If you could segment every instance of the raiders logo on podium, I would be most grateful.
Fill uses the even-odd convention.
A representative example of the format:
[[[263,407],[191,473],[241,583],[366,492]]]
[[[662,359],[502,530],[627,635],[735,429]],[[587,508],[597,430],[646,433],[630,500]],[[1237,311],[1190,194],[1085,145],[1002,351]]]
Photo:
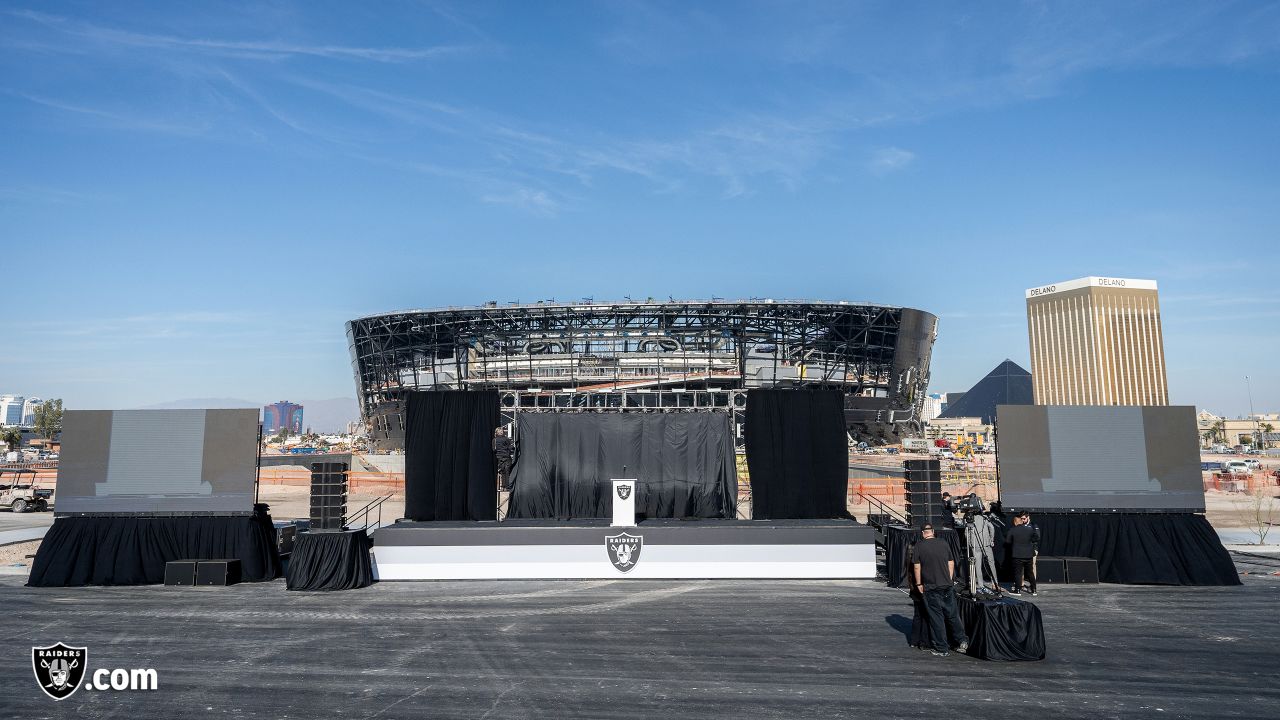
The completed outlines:
[[[614,567],[621,572],[626,573],[634,568],[639,559],[643,543],[643,538],[624,532],[617,535],[606,536],[606,549],[610,560]]]
[[[625,500],[629,498],[633,487],[629,484],[618,484],[616,488],[618,499]]]

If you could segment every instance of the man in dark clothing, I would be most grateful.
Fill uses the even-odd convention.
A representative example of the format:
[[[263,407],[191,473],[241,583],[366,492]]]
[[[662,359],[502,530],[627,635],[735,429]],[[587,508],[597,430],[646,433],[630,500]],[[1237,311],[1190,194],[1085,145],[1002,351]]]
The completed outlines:
[[[504,491],[510,489],[510,474],[514,463],[515,445],[514,441],[508,437],[504,428],[497,428],[492,443],[498,479],[498,489]]]
[[[945,657],[949,654],[947,640],[949,631],[956,641],[956,650],[962,653],[968,650],[968,639],[957,611],[953,585],[955,562],[949,545],[944,541],[935,537],[932,525],[925,525],[922,529],[923,540],[916,543],[912,560],[914,586],[924,597],[933,649],[932,654]]]
[[[1013,563],[1014,579],[1012,594],[1019,595],[1023,586],[1024,574],[1028,583],[1030,595],[1037,595],[1037,589],[1034,562],[1040,539],[1040,531],[1030,524],[1030,515],[1024,512],[1014,517],[1014,527],[1009,530],[1005,537],[1005,543]]]
[[[914,580],[914,556],[916,543],[914,541],[908,548],[905,567],[905,576],[908,581],[909,593],[913,606],[913,614],[911,628],[908,638],[908,642],[911,647],[918,650],[932,649],[927,618],[927,612],[923,595],[917,588],[917,584]]]

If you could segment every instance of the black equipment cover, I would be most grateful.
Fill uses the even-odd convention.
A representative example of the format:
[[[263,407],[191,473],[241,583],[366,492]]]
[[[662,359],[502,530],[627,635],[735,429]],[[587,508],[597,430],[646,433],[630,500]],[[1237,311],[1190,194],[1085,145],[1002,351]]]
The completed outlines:
[[[279,578],[281,566],[271,517],[265,513],[235,516],[78,516],[57,518],[44,537],[36,556],[28,582],[29,586],[133,585],[163,583],[166,563],[173,560],[238,558],[241,562],[243,580],[254,582]]]
[[[1041,610],[1034,604],[1009,598],[979,601],[960,595],[957,599],[957,609],[969,638],[968,655],[982,659],[1001,661],[1031,661],[1044,659],[1047,655]]]
[[[372,543],[364,529],[339,532],[308,532],[297,536],[295,548],[289,560],[286,584],[288,590],[349,590],[368,586],[374,582],[370,551]]]
[[[1098,561],[1099,580],[1108,583],[1213,586],[1241,584],[1237,570],[1217,534],[1204,516],[1192,513],[1032,513],[1032,523],[1041,530],[1040,555],[1069,557],[1090,557]]]

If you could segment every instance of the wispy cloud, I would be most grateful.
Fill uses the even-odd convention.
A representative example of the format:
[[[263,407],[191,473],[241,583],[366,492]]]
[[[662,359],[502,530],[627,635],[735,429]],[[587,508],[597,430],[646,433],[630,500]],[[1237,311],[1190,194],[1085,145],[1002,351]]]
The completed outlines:
[[[486,195],[482,197],[483,202],[510,205],[542,216],[554,216],[558,211],[561,205],[545,191],[521,187],[509,193],[500,195]]]
[[[136,315],[94,318],[85,317],[62,321],[34,321],[22,324],[23,329],[31,334],[52,337],[98,338],[125,343],[143,340],[196,336],[207,336],[209,332],[217,332],[218,328],[232,329],[237,326],[250,324],[253,318],[248,314],[213,311],[194,310],[150,313]]]
[[[29,10],[8,11],[11,16],[31,21],[65,34],[93,42],[124,47],[182,50],[236,58],[273,60],[296,56],[304,56],[344,60],[356,60],[383,63],[399,63],[437,58],[474,51],[477,47],[464,45],[448,45],[417,47],[354,46],[318,43],[313,44],[280,40],[235,40],[179,37],[171,35],[142,33],[79,21]]]
[[[90,193],[86,193],[59,188],[33,185],[13,185],[9,186],[0,186],[0,201],[49,204],[76,203],[84,203],[103,199],[101,195]]]
[[[41,106],[94,119],[103,124],[116,129],[146,132],[154,132],[192,137],[206,134],[210,128],[209,123],[193,123],[173,122],[140,115],[93,107],[42,96],[12,91],[7,91],[12,95]]]
[[[885,147],[874,151],[868,164],[869,169],[874,173],[883,175],[904,169],[913,163],[916,158],[916,153],[896,147]]]
[[[1271,7],[1236,13],[1210,6],[1063,9],[1033,3],[999,11],[970,10],[959,14],[847,5],[771,8],[716,14],[699,7],[640,3],[611,8],[575,50],[621,62],[620,75],[634,63],[687,66],[692,87],[711,81],[691,56],[774,73],[769,93],[712,93],[704,105],[656,106],[654,122],[633,124],[606,113],[567,113],[553,123],[537,108],[479,100],[471,88],[451,83],[404,82],[402,65],[461,55],[477,56],[502,48],[481,25],[448,5],[432,1],[423,6],[434,15],[432,28],[452,31],[463,41],[417,46],[327,42],[305,37],[296,26],[282,24],[225,31],[226,37],[157,32],[27,10],[6,11],[30,29],[37,25],[48,32],[11,34],[10,40],[56,41],[66,53],[90,54],[155,73],[191,73],[171,95],[198,95],[184,116],[155,118],[101,101],[69,100],[32,85],[22,98],[117,127],[190,135],[221,135],[210,131],[240,123],[233,131],[262,138],[282,128],[299,139],[293,147],[273,136],[272,151],[352,157],[467,182],[477,200],[522,208],[536,214],[560,213],[580,188],[598,187],[614,177],[641,178],[653,193],[710,192],[732,201],[773,187],[795,192],[819,176],[840,179],[850,164],[834,171],[827,158],[850,158],[858,171],[857,132],[980,106],[1018,102],[1059,92],[1066,80],[1101,68],[1236,63],[1278,52],[1280,12]],[[862,163],[865,173],[888,175],[910,169],[919,159],[914,151],[888,144],[872,150]],[[341,73],[318,72],[314,59],[368,65]],[[718,87],[725,82],[720,68],[713,78]]]

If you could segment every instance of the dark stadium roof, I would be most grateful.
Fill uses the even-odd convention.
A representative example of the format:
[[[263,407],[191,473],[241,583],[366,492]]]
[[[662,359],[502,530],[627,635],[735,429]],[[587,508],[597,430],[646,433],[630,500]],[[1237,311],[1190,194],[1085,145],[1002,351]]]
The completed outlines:
[[[949,404],[939,418],[980,417],[987,425],[995,422],[997,405],[1029,405],[1034,404],[1032,377],[1029,372],[1010,360],[1006,359],[963,395],[958,402]]]
[[[493,302],[476,305],[410,309],[376,313],[356,318],[360,320],[373,318],[408,314],[492,310],[582,308],[591,308],[605,310],[612,308],[632,308],[699,305],[795,305],[862,306],[891,309],[905,309],[900,306],[864,301],[756,298],[727,299],[723,298],[695,299],[598,300],[591,298],[584,298],[578,301],[560,301],[553,299],[530,302]]]

